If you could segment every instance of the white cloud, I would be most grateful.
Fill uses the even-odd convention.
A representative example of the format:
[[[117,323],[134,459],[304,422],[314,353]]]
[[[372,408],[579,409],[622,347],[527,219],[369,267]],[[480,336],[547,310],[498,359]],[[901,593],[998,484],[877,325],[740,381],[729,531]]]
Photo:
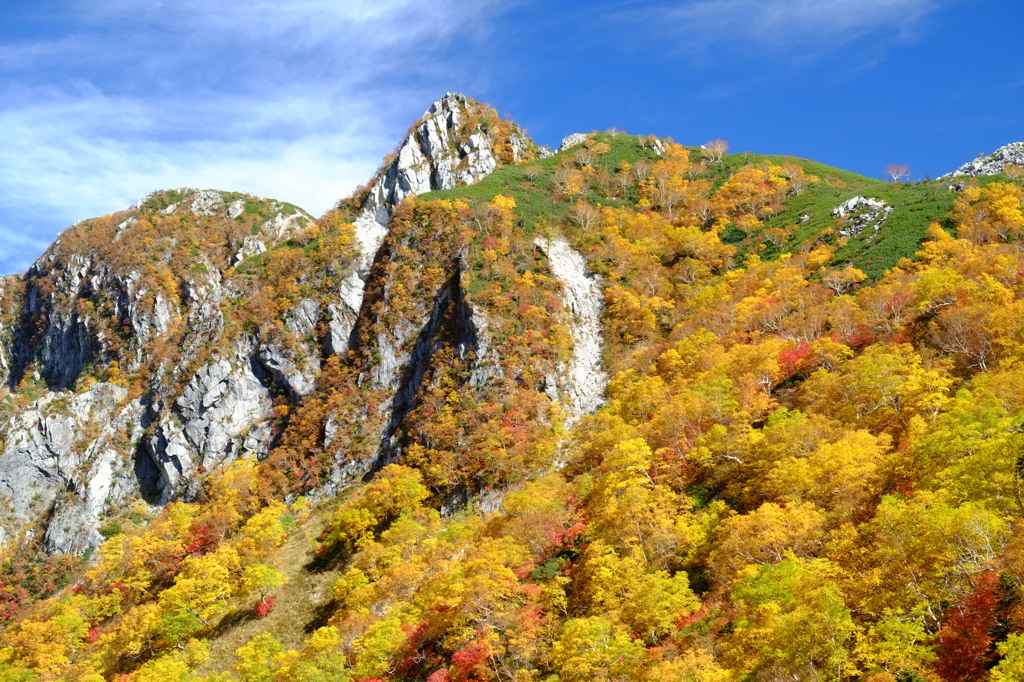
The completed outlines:
[[[21,203],[37,208],[52,207],[65,215],[82,217],[127,206],[124,202],[153,189],[186,184],[209,185],[271,195],[305,204],[310,210],[321,211],[374,168],[384,142],[384,131],[364,111],[325,99],[259,101],[232,98],[202,107],[201,118],[208,124],[231,118],[233,109],[244,108],[254,113],[241,121],[241,130],[223,139],[192,139],[176,142],[166,139],[174,127],[157,104],[145,108],[136,102],[96,97],[86,100],[50,101],[13,112],[0,112],[0,127],[10,135],[0,163],[0,206]],[[272,136],[265,134],[287,124],[290,111],[297,120],[316,111],[332,111],[340,119],[330,132],[310,121],[295,126],[315,131],[305,135]]]
[[[0,44],[0,76],[11,84],[0,103],[0,127],[6,139],[0,149],[0,274],[26,266],[61,229],[77,220],[122,209],[152,190],[194,185],[246,192],[291,201],[317,215],[368,178],[408,125],[457,77],[472,82],[452,45],[472,52],[491,29],[498,6],[488,0],[466,7],[456,2],[296,0],[285,4],[268,0],[174,1],[102,0],[81,4],[63,35],[36,44]]]
[[[392,130],[368,112],[365,103],[349,104],[326,96],[286,93],[279,100],[232,97],[191,107],[167,106],[99,95],[82,98],[53,98],[12,111],[0,111],[0,129],[5,131],[5,144],[0,156],[0,250],[9,256],[0,259],[0,273],[25,267],[63,227],[84,218],[125,209],[139,197],[155,189],[194,186],[240,191],[287,200],[318,214],[368,178],[391,143]],[[197,135],[200,129],[237,118],[235,130],[218,139],[215,134]],[[173,141],[176,129],[189,127],[188,139]],[[13,267],[5,262],[17,253],[25,251]],[[176,115],[196,117],[181,127]],[[249,112],[238,119],[236,111]]]
[[[911,37],[922,18],[940,8],[947,0],[697,0],[664,6],[657,13],[658,21],[685,32],[680,36],[682,47],[702,49],[714,44],[751,43],[783,51],[823,47],[836,47],[871,32],[880,31],[905,39]]]

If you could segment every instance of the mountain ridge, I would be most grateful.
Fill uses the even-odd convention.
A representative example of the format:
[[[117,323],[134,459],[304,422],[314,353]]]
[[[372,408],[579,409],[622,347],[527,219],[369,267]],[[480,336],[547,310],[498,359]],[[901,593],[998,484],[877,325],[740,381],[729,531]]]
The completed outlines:
[[[152,193],[131,210],[75,224],[21,277],[0,279],[0,545],[0,674],[42,679],[223,680],[499,680],[979,679],[1024,657],[1024,620],[984,604],[1016,604],[1024,583],[1019,478],[1024,251],[1024,189],[1014,171],[957,182],[887,183],[794,157],[734,154],[614,131],[571,136],[550,156],[487,106],[450,92],[429,108],[365,187],[317,219],[284,202],[213,190],[179,189]],[[966,622],[973,614],[1005,623],[1000,629]],[[974,658],[961,655],[968,630]]]
[[[284,331],[263,330],[258,341],[232,332],[233,341],[192,377],[179,395],[172,386],[148,392],[152,406],[142,411],[136,399],[127,410],[140,413],[132,431],[139,435],[156,424],[156,432],[140,442],[146,453],[135,455],[135,470],[149,472],[127,488],[164,503],[183,491],[190,496],[196,469],[229,462],[244,450],[265,454],[276,436],[265,422],[272,414],[272,387],[280,386],[295,405],[314,390],[323,357],[308,340],[324,313],[327,317],[324,350],[328,355],[345,356],[361,308],[363,287],[395,206],[407,196],[425,188],[444,189],[475,180],[497,167],[496,147],[513,162],[533,153],[532,144],[511,124],[500,124],[492,109],[451,92],[433,104],[400,145],[393,161],[384,164],[356,204],[359,212],[352,224],[354,234],[340,236],[341,285],[326,307],[307,297],[283,313]],[[56,253],[67,242],[82,242],[82,235],[95,229],[87,220],[66,231],[23,277],[26,282],[55,278],[51,287],[78,305],[103,296],[99,290],[113,285],[120,291],[110,303],[114,318],[131,327],[129,359],[110,350],[111,332],[99,330],[75,308],[53,315],[44,309],[38,286],[28,285],[24,317],[51,320],[38,345],[31,333],[12,332],[13,348],[37,349],[41,380],[58,392],[72,387],[85,367],[95,362],[129,372],[142,368],[152,340],[166,335],[186,307],[185,358],[222,335],[225,300],[241,293],[224,282],[272,250],[295,239],[306,242],[317,237],[302,233],[314,219],[293,205],[231,193],[183,188],[149,193],[111,229],[110,244],[154,238],[137,236],[140,221],[197,226],[219,219],[237,223],[254,214],[264,221],[257,227],[232,227],[227,245],[212,263],[194,234],[188,254],[168,254],[172,268],[147,285],[138,283],[144,270],[130,269],[121,277],[104,270],[90,250],[66,258]],[[91,522],[71,516],[70,526],[83,528],[80,536],[48,535],[51,550],[82,550],[101,541],[95,502],[89,502]],[[63,480],[62,486],[72,485],[58,458],[53,469],[27,453],[19,458],[9,453],[4,462],[23,461],[32,471],[50,470],[53,474],[33,481]],[[409,360],[395,344],[382,343],[390,370],[378,375],[377,382],[392,388],[395,372]],[[120,485],[103,477],[100,489],[80,481],[75,488],[90,491],[86,498],[111,498],[108,487]],[[18,385],[34,358],[29,355],[16,359],[8,380]],[[167,239],[168,246],[182,250],[177,235]],[[70,441],[47,449],[69,452]],[[16,507],[18,519],[27,520],[28,510]],[[151,368],[153,384],[165,371]],[[141,298],[149,296],[149,311],[142,310]],[[350,230],[337,216],[333,227]],[[11,499],[27,497],[12,489]],[[484,132],[483,126],[495,126],[494,133]]]

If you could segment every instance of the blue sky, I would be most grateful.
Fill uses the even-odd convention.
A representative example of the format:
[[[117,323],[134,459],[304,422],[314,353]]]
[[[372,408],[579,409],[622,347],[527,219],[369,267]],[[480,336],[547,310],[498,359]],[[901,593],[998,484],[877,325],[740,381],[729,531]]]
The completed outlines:
[[[433,99],[452,89],[490,103],[523,125],[539,143],[555,146],[567,133],[615,128],[632,133],[670,136],[687,145],[724,137],[735,151],[793,154],[880,178],[888,163],[907,163],[916,177],[936,176],[1008,142],[1024,140],[1024,62],[1019,35],[1024,18],[1023,0],[707,0],[591,2],[343,0],[5,0],[0,12],[0,275],[26,268],[63,229],[77,220],[122,210],[153,189],[190,186],[235,190],[291,201],[318,215],[366,179]]]

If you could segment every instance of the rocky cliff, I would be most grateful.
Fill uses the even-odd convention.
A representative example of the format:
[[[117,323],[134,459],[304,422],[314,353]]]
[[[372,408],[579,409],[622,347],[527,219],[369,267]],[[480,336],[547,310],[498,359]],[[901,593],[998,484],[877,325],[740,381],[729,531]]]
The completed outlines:
[[[298,395],[310,388],[318,356],[305,341],[309,333],[302,301],[287,306],[277,321],[259,321],[241,305],[260,284],[240,266],[270,248],[303,236],[312,218],[292,205],[235,194],[184,189],[151,194],[127,211],[74,225],[18,281],[9,280],[5,357],[10,357],[0,472],[5,515],[2,523],[6,537],[40,524],[51,551],[81,551],[101,540],[98,530],[104,516],[139,497],[155,505],[189,492],[198,472],[248,452],[266,454],[272,442],[272,389]]]
[[[442,385],[461,387],[477,401],[533,397],[543,425],[551,423],[550,409],[561,402],[573,416],[595,408],[603,390],[597,322],[601,293],[563,241],[536,251],[529,242],[511,258],[534,272],[551,295],[531,328],[579,351],[548,352],[546,361],[499,367],[498,359],[524,332],[514,315],[472,295],[480,234],[455,227],[481,223],[463,206],[419,211],[401,204],[408,196],[477,182],[498,167],[535,158],[538,150],[524,133],[483,105],[451,92],[430,107],[366,187],[318,220],[287,203],[226,192],[186,189],[152,193],[124,212],[71,226],[24,276],[0,280],[0,376],[7,386],[0,418],[0,543],[24,542],[43,536],[49,552],[81,552],[101,542],[103,525],[140,499],[151,506],[195,495],[203,475],[245,455],[263,459],[273,452],[311,494],[325,494],[410,449],[413,457],[431,457],[431,416],[448,408],[435,394]],[[436,484],[467,489],[505,474],[489,472],[474,480],[448,480],[438,473]],[[329,453],[324,462],[299,464],[311,443]],[[477,408],[449,406],[456,420]],[[561,306],[562,286],[571,303]]]
[[[358,266],[344,285],[345,290],[343,314],[352,319],[358,312],[369,271],[375,256],[384,240],[396,206],[407,197],[433,190],[442,190],[475,183],[490,173],[501,163],[518,163],[535,157],[537,148],[524,133],[496,116],[492,110],[457,93],[448,93],[430,107],[385,162],[368,185],[357,193],[359,213],[354,223],[360,252]]]

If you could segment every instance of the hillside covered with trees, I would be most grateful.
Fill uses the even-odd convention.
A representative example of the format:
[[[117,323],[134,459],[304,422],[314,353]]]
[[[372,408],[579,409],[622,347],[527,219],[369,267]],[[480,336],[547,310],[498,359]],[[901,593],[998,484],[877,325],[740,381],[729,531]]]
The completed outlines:
[[[868,178],[803,159],[728,152],[720,141],[700,147],[613,131],[584,135],[554,154],[537,148],[512,124],[478,103],[458,99],[444,129],[412,128],[422,159],[401,145],[372,183],[317,220],[289,204],[227,194],[203,204],[200,194],[157,192],[146,205],[72,226],[26,276],[0,284],[5,342],[4,350],[0,470],[38,434],[67,423],[69,473],[44,501],[8,500],[0,580],[0,678],[13,680],[236,681],[381,680],[568,682],[599,680],[726,682],[745,680],[996,681],[1024,680],[1024,173],[1012,163],[989,175],[908,184]],[[584,297],[564,274],[567,253],[579,255],[600,298],[600,368],[582,365]],[[381,245],[360,265],[368,202],[429,161],[431,181],[388,207]],[[598,409],[585,408],[576,367],[603,392]],[[95,509],[96,534],[87,520],[54,523],[65,508]],[[95,498],[98,462],[124,473]],[[440,189],[436,177],[488,166]],[[51,348],[78,349],[74,362],[57,358]]]

